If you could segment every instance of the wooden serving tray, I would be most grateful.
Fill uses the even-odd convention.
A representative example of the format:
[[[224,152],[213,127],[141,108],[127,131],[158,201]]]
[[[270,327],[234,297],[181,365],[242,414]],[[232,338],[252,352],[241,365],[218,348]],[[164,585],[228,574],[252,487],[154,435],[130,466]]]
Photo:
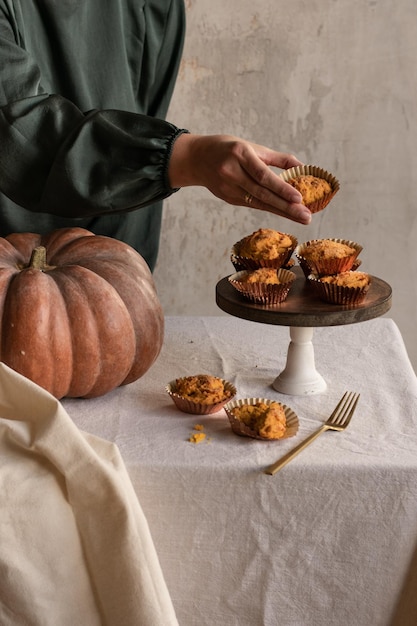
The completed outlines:
[[[294,327],[317,327],[343,325],[361,322],[375,318],[384,314],[391,308],[392,298],[392,289],[389,284],[377,277],[372,276],[370,288],[365,298],[361,304],[351,307],[326,303],[317,297],[308,283],[300,267],[296,266],[290,269],[296,274],[296,278],[285,301],[279,305],[269,306],[255,304],[243,297],[229,282],[226,276],[216,284],[216,302],[220,309],[234,316],[256,322]]]

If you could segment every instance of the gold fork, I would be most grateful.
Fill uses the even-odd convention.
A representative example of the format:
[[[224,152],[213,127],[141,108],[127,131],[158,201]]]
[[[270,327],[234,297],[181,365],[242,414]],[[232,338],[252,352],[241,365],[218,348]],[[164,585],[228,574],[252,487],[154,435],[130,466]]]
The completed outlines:
[[[275,463],[267,467],[264,471],[265,474],[273,475],[313,441],[322,433],[328,430],[343,431],[348,425],[356,408],[360,395],[353,392],[345,392],[338,404],[329,418],[321,427],[310,435],[292,450]]]

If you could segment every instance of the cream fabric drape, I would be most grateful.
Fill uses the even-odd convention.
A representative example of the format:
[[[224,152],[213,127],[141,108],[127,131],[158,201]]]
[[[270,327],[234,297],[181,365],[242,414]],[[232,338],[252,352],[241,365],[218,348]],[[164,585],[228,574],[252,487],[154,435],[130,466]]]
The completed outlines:
[[[79,430],[59,402],[42,389],[0,363],[0,623],[4,626],[74,626],[78,625],[141,626],[177,625],[175,614],[154,547],[148,526],[116,445]]]

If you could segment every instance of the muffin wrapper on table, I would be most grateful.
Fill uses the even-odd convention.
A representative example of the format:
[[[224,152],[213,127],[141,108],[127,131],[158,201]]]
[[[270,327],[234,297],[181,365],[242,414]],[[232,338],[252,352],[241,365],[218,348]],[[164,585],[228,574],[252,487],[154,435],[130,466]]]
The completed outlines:
[[[360,287],[354,287],[342,286],[331,283],[324,282],[317,276],[311,273],[308,277],[309,283],[322,300],[328,303],[347,306],[354,306],[363,302],[370,287],[371,279],[369,276],[369,282],[366,286]]]
[[[348,256],[340,258],[336,258],[322,259],[315,261],[305,258],[305,253],[311,245],[320,240],[320,239],[311,240],[297,245],[294,254],[297,259],[299,264],[303,271],[306,278],[311,274],[319,276],[338,274],[352,269],[353,267],[357,268],[360,263],[357,258],[360,253],[363,249],[361,245],[353,241],[339,238],[327,238],[326,240],[344,244],[354,249],[354,253]]]
[[[311,165],[303,165],[287,169],[280,174],[280,177],[286,182],[293,178],[304,175],[311,175],[325,180],[330,184],[332,191],[314,202],[306,205],[312,213],[316,213],[324,209],[329,203],[340,188],[340,183],[335,177],[335,176],[323,169],[317,166]]]
[[[295,273],[281,268],[277,270],[277,274],[280,284],[254,283],[243,282],[242,279],[249,274],[247,269],[236,273],[228,277],[229,282],[236,290],[240,292],[242,296],[257,304],[273,306],[280,304],[285,301],[296,277]]]
[[[290,261],[292,254],[298,243],[297,237],[287,233],[283,233],[291,239],[292,244],[287,250],[273,259],[257,259],[239,255],[239,248],[241,244],[246,238],[244,238],[233,245],[231,253],[231,261],[237,272],[245,269],[249,270],[253,270],[261,268],[268,268],[279,269],[286,265]]]
[[[186,413],[198,415],[209,415],[217,412],[221,410],[227,402],[230,402],[235,396],[237,392],[235,386],[228,381],[221,379],[223,383],[225,391],[230,394],[222,400],[214,404],[211,404],[195,402],[176,393],[177,384],[176,380],[171,381],[166,387],[167,392],[178,409]]]
[[[297,416],[291,408],[281,403],[280,403],[284,410],[286,419],[286,429],[284,435],[279,438],[268,438],[262,437],[243,423],[243,422],[234,416],[231,412],[233,408],[248,404],[253,405],[260,403],[270,404],[278,401],[264,398],[254,398],[239,399],[231,401],[226,404],[224,408],[230,423],[231,428],[234,433],[240,436],[244,436],[257,439],[264,441],[277,441],[295,436],[298,431],[299,425],[299,421]]]

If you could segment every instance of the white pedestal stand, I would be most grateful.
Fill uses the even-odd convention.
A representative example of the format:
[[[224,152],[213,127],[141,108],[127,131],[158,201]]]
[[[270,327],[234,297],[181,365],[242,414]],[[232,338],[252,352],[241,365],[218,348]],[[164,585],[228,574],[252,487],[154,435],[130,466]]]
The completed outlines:
[[[275,390],[282,393],[290,395],[309,395],[322,393],[327,389],[327,385],[324,379],[317,371],[315,366],[314,349],[312,341],[314,327],[290,327],[290,336],[291,340],[288,349],[287,356],[287,360],[285,368],[275,380],[272,385]]]
[[[351,307],[326,303],[317,298],[308,284],[300,267],[293,267],[296,278],[287,299],[280,306],[268,307],[243,300],[241,295],[230,283],[228,277],[221,279],[216,286],[216,302],[220,308],[231,315],[258,323],[286,326],[290,328],[290,341],[285,368],[271,385],[276,391],[290,395],[309,395],[323,393],[327,388],[327,384],[316,370],[312,340],[314,328],[350,324],[365,321],[387,313],[391,306],[392,290],[389,284],[374,275],[365,299],[360,305]]]

